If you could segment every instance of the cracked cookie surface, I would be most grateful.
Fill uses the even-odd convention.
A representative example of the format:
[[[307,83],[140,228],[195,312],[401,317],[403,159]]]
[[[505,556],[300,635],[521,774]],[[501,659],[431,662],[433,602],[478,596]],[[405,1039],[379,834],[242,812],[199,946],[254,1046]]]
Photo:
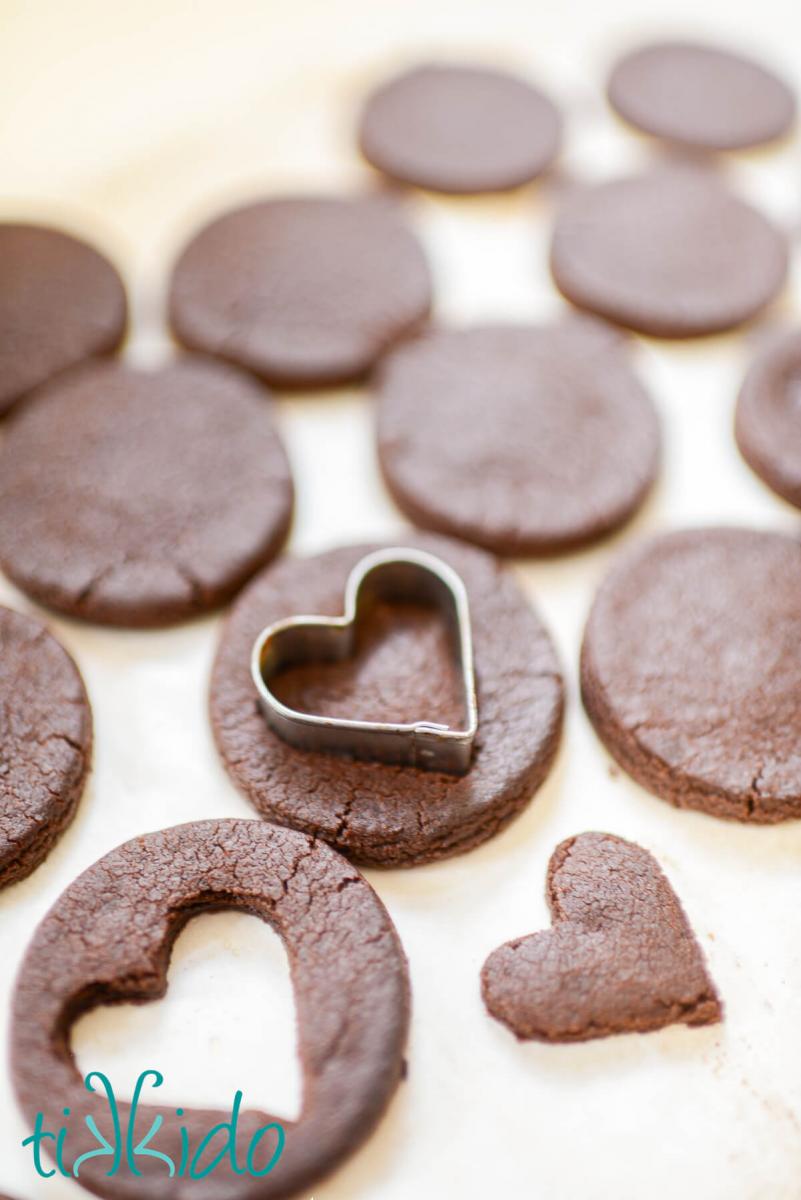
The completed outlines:
[[[74,815],[91,762],[92,720],[89,702],[80,673],[69,654],[39,620],[0,606],[0,744],[2,748],[2,771],[0,775],[0,887],[27,876],[45,857]]]
[[[560,843],[549,862],[546,894],[553,921],[552,928],[507,943],[491,953],[481,972],[482,992],[488,1011],[522,1040],[573,1042],[625,1032],[648,1032],[676,1022],[699,1026],[721,1020],[722,1008],[699,947],[679,901],[653,856],[641,847],[608,833],[584,833]]]
[[[801,816],[801,658],[801,541],[788,536],[739,528],[685,530],[657,537],[626,555],[601,586],[587,622],[580,661],[583,702],[602,741],[623,768],[652,792],[677,806],[750,822],[769,823]]]
[[[0,455],[0,562],[13,581],[35,599],[70,615],[101,623],[126,626],[160,625],[198,615],[225,602],[282,547],[291,519],[293,492],[287,459],[274,425],[269,398],[261,386],[248,377],[211,360],[187,357],[152,373],[113,363],[84,366],[39,391],[13,416]]]
[[[168,1178],[164,1162],[137,1158],[141,1179],[123,1162],[111,1179],[107,1157],[80,1166],[80,1184],[111,1200],[176,1200],[191,1195],[200,1200],[277,1200],[307,1192],[370,1136],[403,1075],[410,1002],[407,962],[393,923],[373,889],[351,864],[319,840],[256,820],[221,820],[192,823],[135,838],[106,855],[69,886],[39,926],[24,960],[14,998],[12,1033],[12,1070],[18,1101],[32,1124],[38,1111],[45,1113],[45,1127],[59,1128],[64,1107],[71,1111],[71,1129],[83,1129],[85,1116],[104,1113],[103,1102],[84,1088],[69,1047],[69,1029],[82,1013],[103,1003],[159,1000],[166,992],[170,951],[181,929],[197,914],[224,909],[242,909],[266,920],[282,938],[288,955],[295,999],[303,1090],[302,1110],[297,1121],[282,1121],[286,1143],[274,1169],[262,1179],[235,1173],[226,1158],[205,1178]],[[136,1126],[142,1133],[161,1115],[157,1149],[181,1163],[180,1125],[186,1128],[193,1148],[216,1123],[230,1118],[230,1113],[186,1108],[179,1120],[174,1107],[148,1104],[139,1108]],[[245,1096],[236,1139],[237,1158],[243,1163],[255,1131],[278,1118],[248,1108]],[[264,1158],[274,1148],[269,1135],[264,1138]],[[120,1103],[124,1128],[131,1106]],[[98,1143],[84,1131],[83,1140],[93,1149]],[[70,1142],[71,1155],[88,1149]]]
[[[478,698],[479,723],[472,766],[466,775],[458,776],[295,749],[267,728],[249,671],[253,641],[266,624],[296,614],[338,615],[343,612],[345,582],[350,571],[375,545],[347,546],[307,559],[285,559],[259,576],[238,599],[224,629],[212,674],[210,706],[214,735],[225,767],[243,793],[265,817],[323,837],[355,860],[369,865],[415,865],[465,851],[495,835],[527,804],[549,771],[561,732],[563,683],[550,638],[511,576],[487,553],[435,535],[400,535],[394,545],[419,547],[441,557],[462,576],[470,604]],[[287,675],[276,688],[283,699],[308,711],[380,720],[453,719],[458,688],[438,616],[416,606],[381,606],[363,629],[357,658],[335,667],[307,667]]]

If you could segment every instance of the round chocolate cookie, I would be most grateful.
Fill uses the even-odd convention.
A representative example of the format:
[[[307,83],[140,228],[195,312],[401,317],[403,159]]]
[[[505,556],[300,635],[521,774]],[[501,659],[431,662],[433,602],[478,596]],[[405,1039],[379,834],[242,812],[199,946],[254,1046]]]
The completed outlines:
[[[634,126],[651,135],[685,145],[714,150],[743,149],[771,141],[789,131],[795,116],[795,95],[785,83],[756,62],[719,47],[690,42],[663,42],[644,46],[622,57],[612,72],[608,86],[608,99],[617,113]]]
[[[92,721],[89,701],[79,671],[69,654],[39,620],[0,606],[0,744],[2,748],[2,770],[0,774],[0,887],[26,877],[45,857],[74,816],[90,765],[92,738]]]
[[[795,332],[771,343],[757,358],[748,372],[738,399],[735,427],[737,442],[743,456],[756,473],[776,492],[801,509],[801,333]]]
[[[182,253],[173,273],[169,305],[170,319],[175,336],[188,346],[231,361],[280,386],[317,386],[344,383],[361,378],[388,347],[426,321],[431,303],[430,274],[421,246],[389,202],[380,199],[298,198],[266,200],[221,216],[199,232]]]
[[[629,553],[604,582],[594,603],[585,632],[581,661],[582,696],[591,720],[608,749],[628,773],[654,793],[678,807],[699,809],[716,816],[766,824],[801,815],[801,539],[733,527],[676,532],[658,537]]]
[[[414,865],[462,852],[492,837],[527,804],[548,773],[560,736],[564,688],[550,638],[511,577],[487,554],[445,539],[417,535],[400,539],[395,545],[419,547],[440,557],[461,575],[469,597],[478,699],[478,729],[471,768],[461,776],[295,749],[280,739],[265,723],[250,672],[250,654],[255,639],[265,625],[295,614],[342,615],[348,573],[374,546],[347,546],[307,559],[284,559],[255,580],[238,600],[225,626],[212,674],[210,703],[214,734],[226,769],[253,805],[266,817],[321,836],[358,861],[372,865]],[[357,631],[357,658],[343,663],[296,668],[272,686],[286,704],[321,715],[402,722],[460,720],[460,689],[441,616],[428,607],[378,604]]]
[[[362,114],[359,136],[360,150],[371,164],[395,180],[446,193],[475,193],[511,189],[534,179],[555,159],[561,135],[561,116],[550,100],[535,87],[511,74],[482,67],[450,64],[430,64],[413,69],[389,81],[371,94]]]
[[[671,168],[579,189],[568,198],[556,220],[551,252],[551,266],[556,285],[571,302],[629,328],[659,337],[687,337],[727,330],[755,315],[780,292],[786,277],[788,254],[785,238],[765,217],[726,190],[711,174],[698,170]]]
[[[21,968],[14,997],[11,1033],[12,1074],[18,1101],[32,1128],[39,1112],[45,1129],[70,1128],[63,1157],[68,1174],[81,1155],[93,1149],[97,1155],[78,1164],[79,1184],[110,1200],[137,1200],[144,1195],[166,1200],[195,1196],[200,1200],[277,1200],[306,1193],[369,1137],[402,1077],[410,1004],[407,963],[390,916],[369,884],[344,859],[322,843],[295,832],[257,821],[222,820],[193,823],[136,838],[113,851],[89,868],[62,894],[36,931]],[[97,1077],[94,1093],[84,1088],[69,1046],[69,1029],[81,1014],[101,1004],[155,1001],[166,994],[169,959],[177,935],[196,914],[224,909],[241,909],[264,919],[282,938],[288,955],[295,998],[303,1089],[301,1116],[292,1122],[247,1109],[247,1095],[227,1152],[219,1136],[202,1152],[201,1141],[219,1122],[230,1122],[232,1114],[149,1103],[158,1084],[151,1070],[135,1122],[141,1140],[159,1117],[162,1123],[148,1153],[122,1153],[115,1167],[85,1126],[87,1116],[105,1130],[110,1125],[107,1102]],[[126,1130],[132,1105],[119,1102],[120,1127]],[[181,1143],[181,1128],[187,1132],[188,1153]],[[203,1176],[218,1153],[221,1161]]]
[[[551,327],[500,325],[430,333],[397,349],[382,366],[378,386],[378,449],[385,480],[401,508],[416,524],[469,540],[501,554],[536,554],[565,549],[586,542],[622,524],[640,504],[655,478],[659,457],[659,426],[652,402],[627,363],[623,348],[592,321],[571,320]]]
[[[37,600],[71,615],[102,623],[132,626],[160,625],[190,617],[223,603],[280,550],[290,525],[293,492],[289,469],[264,390],[251,378],[208,360],[187,359],[152,373],[115,363],[86,365],[39,390],[13,417],[0,452],[0,563],[14,582]]]
[[[123,285],[114,267],[92,247],[65,233],[48,228],[22,224],[0,223],[0,413],[6,411],[17,399],[66,368],[86,358],[112,352],[124,338],[128,307]]]

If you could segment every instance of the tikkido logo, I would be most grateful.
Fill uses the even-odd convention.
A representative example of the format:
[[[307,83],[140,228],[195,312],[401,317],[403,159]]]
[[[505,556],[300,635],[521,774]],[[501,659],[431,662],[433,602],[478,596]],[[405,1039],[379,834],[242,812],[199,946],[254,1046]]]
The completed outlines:
[[[101,1131],[93,1115],[85,1115],[83,1121],[95,1143],[92,1149],[83,1152],[68,1166],[68,1142],[74,1132],[69,1128],[70,1108],[61,1110],[68,1122],[55,1132],[44,1128],[44,1113],[37,1113],[33,1133],[22,1141],[22,1147],[31,1146],[35,1171],[41,1178],[51,1178],[58,1172],[62,1177],[79,1179],[81,1166],[90,1160],[105,1158],[112,1160],[106,1175],[111,1178],[125,1168],[133,1176],[142,1177],[140,1166],[144,1160],[161,1161],[166,1176],[198,1180],[206,1178],[226,1160],[233,1174],[263,1178],[271,1172],[278,1162],[284,1149],[285,1134],[280,1122],[271,1122],[255,1131],[246,1150],[244,1166],[240,1165],[237,1156],[237,1130],[243,1095],[237,1090],[231,1109],[230,1119],[216,1124],[204,1134],[193,1149],[188,1128],[181,1123],[178,1129],[181,1152],[179,1162],[151,1144],[164,1123],[163,1115],[157,1114],[147,1132],[136,1141],[136,1120],[143,1088],[149,1079],[154,1089],[162,1086],[164,1078],[158,1070],[148,1069],[139,1074],[124,1124],[112,1084],[105,1075],[98,1071],[88,1073],[83,1083],[88,1091],[94,1093],[102,1089],[112,1132],[108,1138]],[[55,1168],[47,1169],[42,1160],[46,1142],[47,1156],[56,1163]],[[274,1140],[274,1148],[266,1164],[256,1167],[256,1159],[265,1157]],[[179,1120],[184,1114],[183,1108],[175,1108],[175,1115]],[[212,1149],[213,1140],[218,1139],[220,1144]],[[213,1150],[217,1150],[208,1161],[203,1162]]]

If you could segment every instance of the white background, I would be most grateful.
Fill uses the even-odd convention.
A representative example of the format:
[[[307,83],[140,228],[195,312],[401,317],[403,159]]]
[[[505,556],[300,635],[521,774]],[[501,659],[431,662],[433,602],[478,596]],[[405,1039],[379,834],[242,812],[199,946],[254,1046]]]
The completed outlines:
[[[801,1194],[801,827],[744,828],[672,809],[613,772],[580,707],[575,676],[580,632],[594,589],[623,542],[660,527],[727,521],[799,530],[801,516],[772,496],[741,463],[730,436],[733,403],[746,360],[762,332],[680,346],[641,343],[635,353],[664,419],[666,446],[663,480],[645,511],[623,535],[579,556],[515,567],[556,638],[569,685],[565,736],[554,773],[525,814],[504,834],[467,856],[415,871],[368,874],[395,919],[410,960],[414,1001],[409,1077],[369,1144],[315,1194],[317,1200],[474,1198],[788,1200]],[[355,187],[370,177],[352,148],[351,128],[360,95],[381,74],[422,54],[472,55],[530,72],[564,104],[569,115],[565,173],[602,178],[645,160],[648,148],[607,114],[600,94],[606,66],[619,47],[657,31],[717,33],[766,56],[801,86],[801,19],[796,2],[585,0],[470,3],[466,0],[246,0],[0,2],[0,214],[54,217],[105,245],[125,271],[136,301],[131,356],[155,362],[167,346],[159,327],[159,295],[166,264],[195,221],[231,201],[274,189]],[[681,1027],[568,1047],[522,1046],[482,1012],[477,977],[486,954],[502,941],[546,925],[543,873],[559,839],[593,827],[630,837],[655,852],[689,913],[727,1007],[724,1025],[695,1031]],[[27,881],[0,894],[0,1021],[5,1026],[14,973],[35,924],[67,884],[101,854],[136,833],[196,818],[252,815],[219,766],[206,718],[207,678],[220,623],[212,619],[158,633],[119,633],[53,619],[51,624],[81,664],[95,710],[96,766],[75,823],[43,866]],[[73,1038],[80,1067],[107,1070],[122,1094],[146,1065],[167,1075],[168,1100],[226,1106],[240,1087],[248,1104],[292,1116],[299,1102],[291,997],[283,948],[270,930],[245,915],[219,915],[194,921],[176,946],[167,1000],[147,1008],[98,1011],[81,1020]],[[560,307],[545,266],[556,181],[501,198],[452,200],[415,196],[411,206],[436,271],[437,314],[444,319],[546,318]],[[352,389],[281,401],[279,415],[299,487],[293,551],[310,552],[343,541],[395,534],[404,526],[378,481],[369,397]],[[801,223],[801,153],[794,142],[731,162],[732,181],[795,231]],[[82,1193],[71,1183],[37,1180],[20,1142],[26,1133],[4,1071],[0,1076],[0,1186],[25,1200],[67,1200]],[[801,317],[798,289],[792,287],[770,321]],[[3,583],[0,599],[25,610],[32,605]]]

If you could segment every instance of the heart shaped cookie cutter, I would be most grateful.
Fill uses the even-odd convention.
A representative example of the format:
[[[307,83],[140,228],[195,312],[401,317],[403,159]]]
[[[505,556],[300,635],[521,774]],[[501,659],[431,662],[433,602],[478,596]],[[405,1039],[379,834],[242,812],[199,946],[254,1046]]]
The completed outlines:
[[[283,740],[300,749],[338,753],[362,759],[460,774],[469,770],[478,719],[469,606],[466,590],[458,573],[436,556],[416,549],[392,548],[370,553],[358,562],[346,580],[343,617],[295,616],[270,624],[259,635],[252,650],[251,671],[266,722]],[[453,655],[461,674],[465,720],[461,729],[423,720],[409,724],[343,719],[306,713],[287,706],[272,692],[271,681],[283,670],[309,662],[340,662],[353,655],[358,621],[370,605],[380,601],[419,603],[438,606],[448,624]]]

